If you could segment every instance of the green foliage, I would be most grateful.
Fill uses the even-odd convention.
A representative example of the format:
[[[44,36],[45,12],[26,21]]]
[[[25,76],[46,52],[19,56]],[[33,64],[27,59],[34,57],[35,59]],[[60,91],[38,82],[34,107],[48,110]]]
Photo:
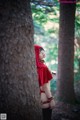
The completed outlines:
[[[80,48],[78,46],[75,52],[74,63],[74,72],[75,70],[74,78],[77,82],[78,81],[80,80],[80,64],[79,66],[80,62]],[[80,38],[80,4],[76,4],[76,11],[75,24],[75,37],[76,37]]]
[[[59,26],[58,28],[59,24],[59,3],[55,0],[56,4],[56,5],[53,6],[53,7],[36,5],[36,7],[33,3],[32,6],[32,15],[34,23],[34,28],[35,32],[34,37],[34,41],[35,43],[43,46],[46,52],[46,56],[47,56],[45,60],[47,64],[51,71],[57,71],[58,59],[58,36]],[[80,4],[77,4],[76,7],[75,25],[75,37],[79,37],[80,39]],[[74,70],[77,71],[74,76],[75,80],[80,80],[79,61],[80,49],[77,49],[75,53],[74,62]]]
[[[46,8],[39,6],[35,7],[37,6],[32,5],[32,11],[33,15],[32,13],[34,24],[34,28],[35,32],[34,37],[35,43],[39,44],[43,46],[44,46],[46,52],[46,56],[47,56],[45,60],[47,64],[51,70],[57,70],[57,64],[58,48],[57,44],[58,40],[58,28],[57,28],[54,26],[56,22],[56,25],[60,24],[59,23],[59,6],[49,7],[48,5]],[[46,24],[48,27],[48,22],[52,24],[53,25],[53,29],[49,27],[45,28]]]
[[[75,52],[74,63],[74,69],[75,73],[74,76],[75,80],[80,80],[80,48],[77,48]]]
[[[80,4],[77,4],[76,7],[76,11],[75,24],[75,35],[76,37],[80,37]]]

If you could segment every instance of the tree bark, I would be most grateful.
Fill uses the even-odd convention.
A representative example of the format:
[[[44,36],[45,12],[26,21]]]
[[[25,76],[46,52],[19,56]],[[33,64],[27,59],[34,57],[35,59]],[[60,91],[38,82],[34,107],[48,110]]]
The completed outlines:
[[[75,4],[71,4],[67,3],[68,4],[62,3],[60,5],[60,24],[59,39],[59,44],[58,59],[58,80],[57,84],[58,90],[58,99],[65,102],[69,102],[73,103],[75,101],[74,86],[74,32],[75,24],[74,26],[75,22]]]
[[[33,44],[34,43],[33,38],[33,31],[34,33],[32,19],[31,13],[30,2],[29,0],[0,0],[0,113],[6,113],[7,115],[7,119],[10,120],[41,120],[41,112],[39,100],[39,88],[38,83],[36,70],[35,63],[34,51]]]

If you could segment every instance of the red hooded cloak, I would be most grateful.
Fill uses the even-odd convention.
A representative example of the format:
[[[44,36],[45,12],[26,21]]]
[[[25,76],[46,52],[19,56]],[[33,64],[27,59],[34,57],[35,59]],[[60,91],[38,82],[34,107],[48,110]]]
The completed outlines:
[[[52,75],[48,68],[44,63],[45,62],[41,62],[41,60],[39,58],[40,48],[42,48],[42,47],[38,45],[34,45],[35,51],[36,62],[37,70],[38,75],[39,85],[42,86],[46,83],[47,83],[52,79]]]

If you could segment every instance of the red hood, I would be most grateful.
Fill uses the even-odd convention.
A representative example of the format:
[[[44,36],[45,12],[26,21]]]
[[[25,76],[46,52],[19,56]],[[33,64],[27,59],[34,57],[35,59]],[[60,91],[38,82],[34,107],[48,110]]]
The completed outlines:
[[[43,67],[43,64],[41,63],[39,58],[40,48],[42,48],[42,47],[38,45],[34,45],[35,51],[36,63],[37,67],[39,68]]]
[[[40,61],[39,56],[40,48],[42,48],[42,47],[38,45],[34,45],[35,51],[36,63],[38,76],[39,84],[40,86],[44,85],[44,84],[49,82],[52,78],[52,75],[48,68],[44,63]]]

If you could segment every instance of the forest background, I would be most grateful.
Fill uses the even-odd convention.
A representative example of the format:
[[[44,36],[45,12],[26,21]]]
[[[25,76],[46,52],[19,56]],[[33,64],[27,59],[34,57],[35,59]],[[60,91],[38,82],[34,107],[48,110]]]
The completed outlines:
[[[40,45],[44,47],[46,54],[46,58],[45,60],[47,65],[50,69],[52,72],[56,72],[57,74],[58,60],[58,49],[59,33],[59,15],[60,17],[59,10],[59,5],[60,3],[56,0],[52,1],[54,0],[47,0],[47,2],[44,0],[43,2],[39,2],[38,4],[38,0],[35,0],[37,1],[31,3],[32,9],[32,14],[34,26],[34,41],[35,43]],[[74,47],[75,51],[74,55],[75,53],[74,62],[74,86],[78,85],[78,84],[80,81],[80,5],[78,2],[76,5],[75,23],[75,38],[74,42],[75,40]],[[51,87],[55,92],[56,88],[56,83],[57,77],[58,76],[54,77],[54,79],[51,83]]]

